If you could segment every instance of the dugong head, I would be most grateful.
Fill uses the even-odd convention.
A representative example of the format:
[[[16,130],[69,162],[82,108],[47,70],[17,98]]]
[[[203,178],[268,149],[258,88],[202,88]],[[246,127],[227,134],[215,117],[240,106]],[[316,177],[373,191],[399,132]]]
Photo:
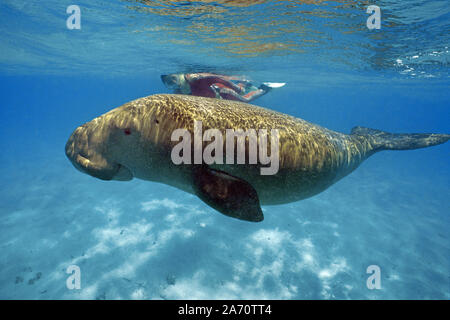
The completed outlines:
[[[119,138],[123,135],[130,134],[132,129],[127,127],[125,121],[117,122],[114,116],[114,112],[110,112],[87,123],[77,128],[72,134],[68,140],[65,147],[65,153],[76,169],[82,172],[103,180],[119,180],[124,181],[133,179],[133,175],[129,168],[123,165],[117,157],[117,151],[124,142]]]

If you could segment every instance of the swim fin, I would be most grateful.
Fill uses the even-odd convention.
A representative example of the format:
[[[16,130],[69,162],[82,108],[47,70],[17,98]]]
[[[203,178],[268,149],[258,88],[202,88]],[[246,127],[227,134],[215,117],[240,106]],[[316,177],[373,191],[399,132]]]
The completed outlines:
[[[273,89],[274,88],[280,88],[287,84],[285,83],[281,83],[269,82],[265,82],[262,84],[268,87]]]

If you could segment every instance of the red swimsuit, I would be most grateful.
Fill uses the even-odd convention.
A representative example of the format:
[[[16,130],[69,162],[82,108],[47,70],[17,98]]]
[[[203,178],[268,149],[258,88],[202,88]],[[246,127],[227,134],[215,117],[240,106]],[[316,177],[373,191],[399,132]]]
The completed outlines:
[[[221,98],[229,100],[243,101],[247,102],[256,97],[266,92],[260,89],[256,89],[244,94],[246,83],[235,77],[222,76],[206,73],[196,73],[192,74],[186,74],[185,78],[189,83],[192,95],[198,96],[216,98],[218,93]],[[236,83],[232,82],[232,80],[239,81]]]

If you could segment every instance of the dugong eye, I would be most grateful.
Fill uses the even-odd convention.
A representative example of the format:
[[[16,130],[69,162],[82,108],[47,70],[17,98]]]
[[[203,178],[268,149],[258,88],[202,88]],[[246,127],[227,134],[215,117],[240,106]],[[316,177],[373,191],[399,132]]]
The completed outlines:
[[[124,129],[124,134],[126,135],[130,135],[131,134],[131,130],[128,128],[126,129]]]

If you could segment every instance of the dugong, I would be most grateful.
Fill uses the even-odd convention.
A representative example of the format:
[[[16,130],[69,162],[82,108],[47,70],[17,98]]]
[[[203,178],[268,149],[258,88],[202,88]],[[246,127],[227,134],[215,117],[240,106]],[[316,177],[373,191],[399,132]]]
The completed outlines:
[[[350,134],[339,133],[291,116],[268,109],[240,102],[183,95],[157,94],[131,101],[77,128],[70,137],[65,147],[65,153],[76,169],[99,179],[124,181],[137,178],[166,184],[196,195],[206,203],[221,213],[239,219],[256,222],[264,220],[260,205],[273,205],[293,202],[316,195],[353,171],[366,159],[378,151],[387,150],[404,150],[428,147],[443,143],[450,139],[450,134],[396,134],[360,127],[353,128]],[[241,164],[219,161],[209,163],[194,161],[175,164],[173,160],[173,149],[181,142],[173,139],[173,133],[178,129],[184,129],[188,135],[195,136],[195,121],[201,122],[203,130],[214,129],[225,137],[227,129],[242,130],[247,132],[265,130],[278,133],[278,140],[270,140],[266,147],[278,145],[274,152],[279,156],[275,174],[261,174],[261,170],[266,164],[246,162]],[[191,150],[183,150],[183,157],[192,158],[195,151],[193,145]],[[249,158],[249,135],[245,139],[245,156]],[[258,151],[264,149],[263,139],[257,139]],[[203,141],[198,145],[202,153],[208,144]],[[215,149],[215,156],[220,155],[219,149]]]

